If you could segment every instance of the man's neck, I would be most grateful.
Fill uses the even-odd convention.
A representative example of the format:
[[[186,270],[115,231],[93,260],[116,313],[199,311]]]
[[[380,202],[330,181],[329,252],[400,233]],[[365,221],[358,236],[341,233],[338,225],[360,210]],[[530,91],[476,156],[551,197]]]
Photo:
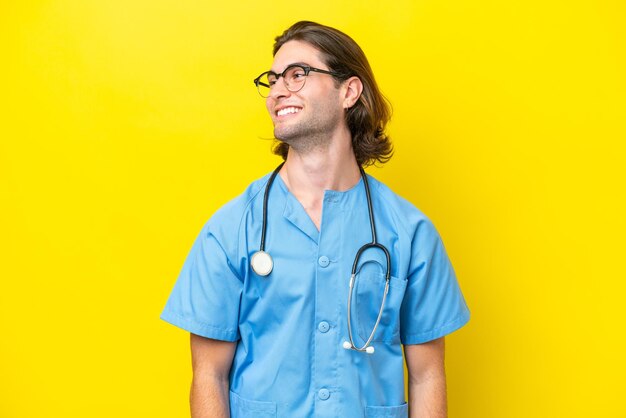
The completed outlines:
[[[345,191],[357,184],[360,178],[360,171],[349,138],[345,141],[334,141],[326,147],[313,149],[303,154],[298,152],[294,148],[290,148],[286,162],[280,172],[281,178],[291,193],[297,198],[319,230],[321,225],[321,216],[323,199],[325,190]]]

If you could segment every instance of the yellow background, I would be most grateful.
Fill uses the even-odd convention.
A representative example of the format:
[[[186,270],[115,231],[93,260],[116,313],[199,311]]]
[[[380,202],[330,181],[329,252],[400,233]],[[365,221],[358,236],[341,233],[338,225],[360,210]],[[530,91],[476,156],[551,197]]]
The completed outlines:
[[[0,417],[186,417],[190,370],[187,334],[157,319],[195,236],[213,212],[279,163],[270,153],[271,125],[251,80],[270,66],[272,38],[298,19],[316,20],[348,32],[363,47],[395,112],[389,129],[397,154],[385,167],[368,170],[419,207],[438,225],[472,313],[470,324],[447,339],[450,417],[625,417],[624,380],[626,369],[624,238],[626,234],[624,191],[626,88],[626,9],[622,0],[575,1],[344,1],[340,0],[247,2],[114,0],[4,1],[0,7],[0,211]]]

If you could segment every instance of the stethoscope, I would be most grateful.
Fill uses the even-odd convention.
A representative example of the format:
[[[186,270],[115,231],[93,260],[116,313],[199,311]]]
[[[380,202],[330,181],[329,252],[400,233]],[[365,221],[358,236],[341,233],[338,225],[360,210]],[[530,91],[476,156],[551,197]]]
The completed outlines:
[[[369,185],[367,177],[362,167],[358,167],[365,187],[371,231],[372,238],[372,242],[365,244],[357,251],[350,275],[347,313],[347,317],[349,341],[344,341],[342,345],[344,349],[353,350],[370,354],[374,353],[374,347],[370,345],[381,319],[387,295],[389,290],[390,276],[390,255],[386,247],[377,242],[375,225]],[[358,263],[361,256],[364,251],[371,248],[377,248],[384,252],[386,259],[385,287],[382,301],[375,324],[364,345],[361,347],[356,346],[354,342],[351,323],[351,310],[352,296],[356,281]],[[283,161],[274,171],[270,177],[266,186],[263,204],[263,219],[260,249],[252,255],[250,263],[253,271],[260,276],[268,276],[273,269],[273,260],[269,253],[265,251],[265,241],[267,222],[267,209],[269,192],[276,176],[285,163]]]

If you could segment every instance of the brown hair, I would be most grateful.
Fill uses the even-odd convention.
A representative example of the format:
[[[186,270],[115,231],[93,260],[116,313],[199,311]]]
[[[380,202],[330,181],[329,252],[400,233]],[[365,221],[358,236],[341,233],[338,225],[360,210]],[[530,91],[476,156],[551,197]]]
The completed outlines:
[[[356,159],[360,165],[367,166],[376,162],[385,163],[392,157],[393,148],[390,140],[384,129],[391,116],[390,104],[379,89],[368,61],[363,51],[353,39],[339,30],[310,21],[301,21],[294,24],[274,40],[273,55],[288,41],[296,40],[306,42],[320,51],[322,55],[322,59],[329,69],[340,74],[336,79],[340,81],[344,81],[353,76],[359,77],[363,85],[363,91],[357,103],[346,111],[347,124],[352,136],[352,144]],[[273,148],[274,153],[286,159],[289,147],[286,143],[278,141]]]

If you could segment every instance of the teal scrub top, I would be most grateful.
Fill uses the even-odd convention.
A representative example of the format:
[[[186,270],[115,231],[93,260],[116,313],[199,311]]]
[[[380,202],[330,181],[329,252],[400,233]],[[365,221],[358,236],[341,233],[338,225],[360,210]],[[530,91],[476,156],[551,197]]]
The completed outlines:
[[[347,192],[325,190],[320,231],[278,175],[269,193],[265,250],[274,258],[274,269],[268,277],[260,277],[250,269],[250,257],[259,249],[262,225],[263,201],[268,175],[251,184],[244,193],[224,206],[206,223],[191,250],[161,316],[163,320],[197,335],[238,343],[230,374],[230,410],[232,418],[367,417],[404,418],[409,416],[405,398],[402,344],[419,344],[441,337],[463,326],[469,319],[469,312],[440,237],[431,222],[409,202],[396,195],[382,183],[368,175],[378,239],[391,253],[391,280],[382,318],[372,341],[375,352],[371,354],[343,349],[343,342],[348,340],[347,305],[351,269],[357,250],[372,239],[363,179]],[[355,345],[362,346],[372,330],[378,314],[384,291],[386,262],[382,250],[367,249],[359,263],[351,314]]]

